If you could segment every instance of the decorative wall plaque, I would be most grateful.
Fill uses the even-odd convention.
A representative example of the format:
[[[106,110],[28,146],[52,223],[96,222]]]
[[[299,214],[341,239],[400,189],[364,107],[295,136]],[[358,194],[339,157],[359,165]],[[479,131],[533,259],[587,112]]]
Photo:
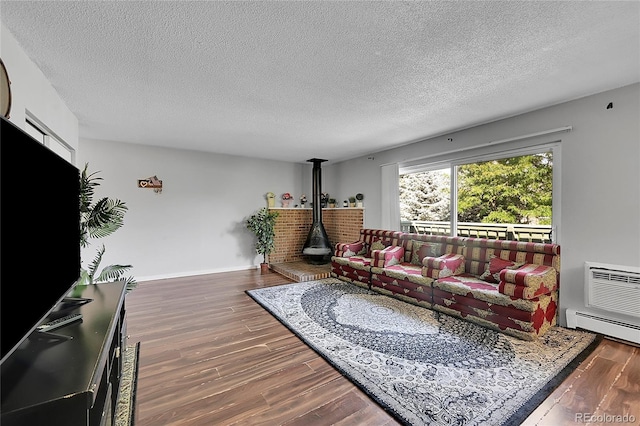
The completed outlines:
[[[155,193],[161,193],[163,185],[162,180],[159,180],[154,174],[154,176],[144,179],[139,179],[138,182],[138,187],[141,188],[149,188],[153,189]]]

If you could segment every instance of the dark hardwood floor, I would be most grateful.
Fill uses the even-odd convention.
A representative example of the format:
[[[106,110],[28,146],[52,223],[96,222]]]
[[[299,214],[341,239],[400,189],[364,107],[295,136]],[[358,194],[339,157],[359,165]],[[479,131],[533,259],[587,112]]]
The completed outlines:
[[[395,425],[399,423],[244,293],[248,289],[282,284],[292,281],[274,272],[262,275],[256,270],[142,282],[126,296],[129,342],[141,342],[135,426],[189,425]],[[575,418],[578,412],[596,416],[629,414],[636,419],[633,423],[614,423],[608,417],[588,424],[640,424],[640,348],[608,340],[604,341],[559,388],[533,412],[525,424],[557,426],[589,423]]]

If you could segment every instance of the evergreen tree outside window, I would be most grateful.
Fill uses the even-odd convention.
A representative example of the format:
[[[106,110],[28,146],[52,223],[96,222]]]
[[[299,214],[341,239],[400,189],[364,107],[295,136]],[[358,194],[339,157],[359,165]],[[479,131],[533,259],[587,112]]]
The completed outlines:
[[[400,176],[399,183],[400,215],[402,221],[450,221],[450,176],[449,169],[436,170],[407,174]]]
[[[441,233],[444,228],[447,234],[469,235],[468,227],[480,227],[484,224],[490,225],[505,224],[509,231],[505,238],[517,238],[519,234],[513,231],[526,227],[537,228],[547,228],[541,232],[546,233],[545,242],[551,242],[550,232],[553,221],[552,209],[553,201],[553,158],[552,149],[525,155],[498,156],[494,159],[482,159],[482,161],[451,163],[445,168],[403,174],[399,178],[400,216],[405,229],[412,231],[419,228],[410,224],[416,221],[441,222],[443,227],[424,227],[426,233]],[[457,213],[451,216],[452,209]],[[461,231],[466,227],[466,233]]]

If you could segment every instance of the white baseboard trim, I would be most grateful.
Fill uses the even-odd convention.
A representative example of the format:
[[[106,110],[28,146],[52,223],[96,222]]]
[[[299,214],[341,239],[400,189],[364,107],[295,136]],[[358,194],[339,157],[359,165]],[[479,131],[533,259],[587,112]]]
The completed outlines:
[[[186,277],[213,274],[227,272],[231,272],[255,269],[259,269],[261,267],[258,265],[247,265],[243,266],[239,266],[227,268],[219,268],[207,270],[191,271],[175,273],[150,276],[135,277],[136,281],[139,283],[146,281],[153,281],[166,279]]]

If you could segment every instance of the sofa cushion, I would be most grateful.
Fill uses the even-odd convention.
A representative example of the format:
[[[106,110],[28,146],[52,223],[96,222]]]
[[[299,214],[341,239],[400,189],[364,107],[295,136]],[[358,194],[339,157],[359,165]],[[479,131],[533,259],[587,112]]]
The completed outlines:
[[[500,274],[500,280],[499,291],[504,294],[514,297],[525,299],[532,299],[544,294],[547,294],[557,289],[558,284],[557,279],[557,272],[554,268],[545,265],[527,264],[515,270],[503,270]]]
[[[438,244],[441,246],[434,246],[435,248],[430,257],[437,257],[446,253],[452,253],[463,254],[465,237],[453,237],[438,235],[432,235],[413,233],[403,233],[400,237],[400,243],[405,249],[405,256],[404,261],[411,263],[414,251],[413,246],[415,242],[423,243]]]
[[[361,255],[365,253],[365,245],[363,241],[358,241],[351,243],[340,243],[336,244],[335,251],[336,255],[340,257],[349,257],[357,255]]]
[[[463,273],[463,274],[446,277],[433,282],[432,286],[436,289],[450,293],[466,297],[466,298],[479,300],[503,306],[512,306],[521,310],[528,310],[531,305],[531,300],[509,296],[499,291],[499,284],[492,283],[488,283],[471,274]]]
[[[355,268],[360,269],[364,269],[368,270],[371,263],[371,259],[360,255],[345,257],[338,257],[336,256],[332,257],[332,262],[343,265],[349,265]]]
[[[371,265],[380,268],[395,265],[401,262],[403,258],[404,254],[404,248],[400,246],[390,246],[380,250],[373,250],[371,254],[372,261]]]
[[[452,281],[463,277],[461,276],[445,278],[440,285],[434,285],[433,292],[433,308],[451,315],[460,317],[490,328],[527,340],[533,340],[544,333],[551,327],[556,324],[557,300],[557,291],[531,300],[512,298],[502,294],[498,294],[490,289],[484,290],[477,287],[473,290],[459,282],[456,286]],[[492,286],[492,285],[476,278],[477,286]],[[470,287],[474,287],[474,283],[467,283]],[[448,289],[442,291],[440,287]]]
[[[412,250],[410,262],[416,265],[421,265],[424,258],[428,256],[432,257],[436,257],[442,255],[442,251],[443,247],[441,243],[434,243],[422,241],[414,240],[411,243]]]
[[[493,255],[490,260],[483,274],[479,278],[487,282],[492,283],[500,283],[500,274],[503,269],[516,269],[522,266],[524,264],[515,261],[502,259]]]
[[[465,261],[464,256],[458,254],[448,253],[436,258],[427,256],[423,260],[423,266],[424,266],[422,274],[427,277],[437,279],[459,274],[464,272]]]
[[[499,294],[498,289],[498,285],[494,283],[489,283],[471,274],[463,273],[461,274],[444,277],[434,282],[434,286],[450,292],[454,294],[458,294],[465,295],[471,293],[480,292],[494,295],[503,299],[504,296]]]
[[[467,263],[465,271],[478,276],[482,275],[487,268],[487,265],[493,256],[503,259],[508,259],[518,263],[546,265],[555,268],[556,272],[560,270],[560,246],[555,244],[533,243],[503,240],[496,240],[477,238],[466,238],[464,253]]]
[[[397,264],[385,267],[383,270],[378,270],[373,267],[372,271],[376,271],[379,273],[383,273],[388,276],[401,279],[405,279],[409,276],[422,277],[421,273],[422,267],[411,263],[402,262]]]
[[[366,256],[371,258],[374,250],[382,250],[390,246],[392,242],[387,239],[385,239],[377,237],[373,237],[371,243],[369,244]]]

